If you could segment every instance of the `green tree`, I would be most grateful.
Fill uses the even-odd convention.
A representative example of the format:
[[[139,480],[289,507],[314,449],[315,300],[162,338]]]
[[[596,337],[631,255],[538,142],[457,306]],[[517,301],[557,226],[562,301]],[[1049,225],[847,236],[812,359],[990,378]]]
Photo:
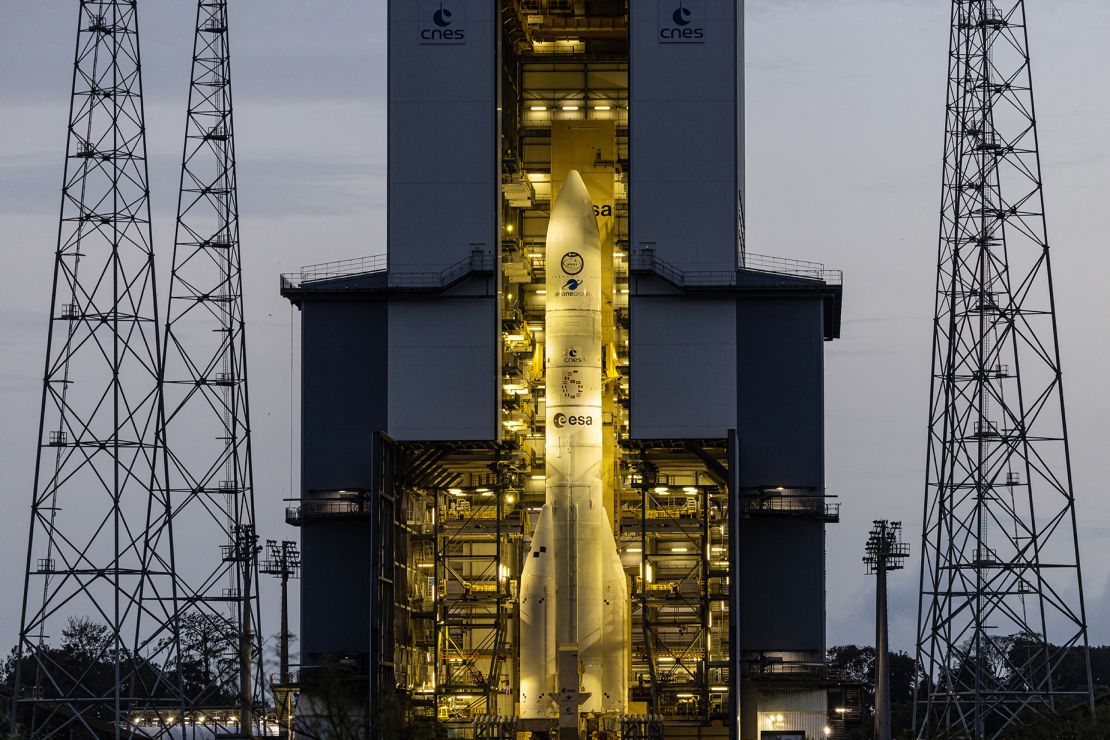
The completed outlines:
[[[843,645],[831,648],[826,652],[830,663],[841,671],[848,682],[860,684],[862,691],[861,722],[859,727],[849,729],[849,740],[866,740],[873,735],[872,717],[874,711],[876,650],[870,646]],[[913,703],[920,679],[914,658],[903,651],[892,651],[889,660],[891,695],[892,730],[895,736],[912,729],[912,719]]]

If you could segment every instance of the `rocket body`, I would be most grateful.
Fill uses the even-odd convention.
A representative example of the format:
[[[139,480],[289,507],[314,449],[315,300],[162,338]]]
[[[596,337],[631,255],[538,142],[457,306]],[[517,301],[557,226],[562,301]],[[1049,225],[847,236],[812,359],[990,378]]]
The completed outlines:
[[[547,238],[545,353],[546,375],[546,496],[521,577],[520,704],[522,717],[577,717],[579,712],[624,712],[627,694],[627,584],[602,496],[602,273],[600,239],[593,205],[580,174],[570,171],[559,193],[550,220]]]

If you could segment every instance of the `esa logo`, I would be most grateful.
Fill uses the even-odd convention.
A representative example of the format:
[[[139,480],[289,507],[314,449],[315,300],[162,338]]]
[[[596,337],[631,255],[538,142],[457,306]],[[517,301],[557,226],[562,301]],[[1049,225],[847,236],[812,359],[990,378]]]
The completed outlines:
[[[572,416],[559,412],[554,415],[552,420],[555,428],[560,429],[569,426],[593,426],[593,416]]]
[[[595,217],[611,217],[613,214],[613,209],[611,205],[607,204],[599,206],[594,204],[593,209]]]
[[[659,23],[659,42],[664,43],[703,43],[705,38],[704,17],[704,0],[660,0]]]
[[[565,274],[573,276],[579,274],[584,268],[584,260],[581,254],[573,251],[565,253],[560,263],[561,268]]]
[[[466,18],[466,0],[437,0],[433,2],[426,1],[421,4],[420,25],[420,44],[463,44],[466,40],[465,22]]]

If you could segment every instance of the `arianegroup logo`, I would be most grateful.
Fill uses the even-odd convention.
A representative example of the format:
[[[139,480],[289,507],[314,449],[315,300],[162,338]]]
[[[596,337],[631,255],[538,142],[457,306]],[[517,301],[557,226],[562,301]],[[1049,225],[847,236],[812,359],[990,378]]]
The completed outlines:
[[[466,40],[466,0],[424,0],[421,4],[419,30],[420,44],[464,44]]]
[[[568,278],[564,283],[560,289],[556,291],[554,295],[561,298],[575,298],[592,297],[594,293],[585,289],[586,281],[575,278]]]
[[[705,39],[705,29],[704,0],[660,0],[659,19],[659,43],[703,43]]]

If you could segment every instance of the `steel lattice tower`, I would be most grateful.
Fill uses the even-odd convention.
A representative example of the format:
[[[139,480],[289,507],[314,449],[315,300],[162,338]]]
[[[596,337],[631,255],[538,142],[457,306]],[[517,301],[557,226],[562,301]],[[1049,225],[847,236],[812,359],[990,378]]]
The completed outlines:
[[[165,669],[178,659],[172,531],[149,524],[165,517],[169,505],[158,472],[162,453],[157,431],[160,413],[157,373],[160,363],[160,338],[153,258],[137,12],[134,0],[81,0],[80,5],[58,241],[56,250],[26,571],[16,666],[13,718],[26,738],[128,736],[132,716],[179,713],[182,706],[177,673]]]
[[[197,724],[209,724],[222,731],[221,720],[234,713],[240,728],[256,727],[263,698],[262,653],[259,632],[258,570],[242,291],[227,2],[223,0],[198,0],[175,243],[169,293],[162,378],[170,497],[174,503],[172,519],[175,531],[193,533],[189,560],[178,571],[184,599],[181,616],[183,649],[203,643],[204,664],[185,686],[187,705]]]
[[[1062,703],[1092,703],[1087,636],[1047,234],[1045,220],[1024,0],[953,0],[933,359],[917,651],[920,668],[931,680],[919,694],[915,720],[922,736],[996,737],[1023,714],[1058,710]],[[1078,654],[1085,667],[1064,678],[1065,660]]]

